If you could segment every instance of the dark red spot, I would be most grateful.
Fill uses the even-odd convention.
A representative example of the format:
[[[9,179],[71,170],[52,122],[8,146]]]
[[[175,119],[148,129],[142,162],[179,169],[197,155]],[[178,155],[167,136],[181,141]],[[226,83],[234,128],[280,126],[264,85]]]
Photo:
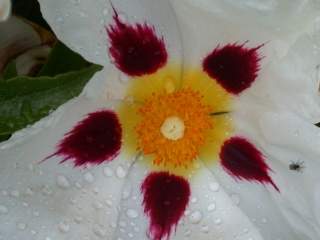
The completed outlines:
[[[130,25],[122,22],[119,17],[116,11],[114,9],[114,18],[115,23],[107,28],[107,31],[111,45],[109,51],[118,69],[131,76],[139,76],[156,72],[160,68],[166,64],[168,55],[165,46],[164,39],[156,36],[155,29],[145,23],[141,24]]]
[[[189,201],[190,193],[190,187],[188,182],[183,178],[178,176],[172,175],[167,172],[159,172],[155,173],[151,173],[144,181],[141,187],[141,190],[144,195],[143,205],[145,214],[150,218],[149,233],[152,240],[157,240],[168,239],[173,228],[175,228],[179,220],[184,213],[185,210]]]
[[[244,44],[240,45],[234,44],[229,44],[222,47],[218,46],[204,59],[203,64],[203,69],[210,77],[215,79],[224,89],[233,94],[238,94],[244,90],[250,87],[256,78],[260,67],[259,62],[261,58],[259,56],[257,50],[263,46],[263,45],[253,48],[248,48],[244,47]]]
[[[257,181],[263,184],[268,183],[272,185],[277,191],[279,191],[278,187],[274,183],[268,173],[270,169],[266,163],[263,154],[252,144],[245,139],[240,137],[233,137],[224,142],[220,152],[221,163],[225,170],[232,176],[240,180]]]
[[[91,113],[84,119],[80,122],[69,132],[65,136],[59,144],[55,153],[47,158],[57,155],[62,155],[64,158],[61,163],[71,159],[75,166],[90,165],[100,164],[105,161],[112,161],[118,154],[121,147],[121,137],[122,131],[120,123],[117,116],[114,112],[107,110],[103,110],[97,112]]]

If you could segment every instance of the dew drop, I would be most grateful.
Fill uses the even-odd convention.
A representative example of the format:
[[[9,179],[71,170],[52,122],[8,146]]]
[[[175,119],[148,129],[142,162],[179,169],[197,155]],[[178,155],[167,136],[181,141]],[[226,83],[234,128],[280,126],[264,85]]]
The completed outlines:
[[[63,221],[59,223],[58,227],[59,231],[63,233],[66,233],[70,230],[70,226],[66,223],[68,222]]]
[[[34,211],[33,214],[33,216],[38,217],[40,216],[40,213],[38,211]]]
[[[29,196],[32,196],[34,193],[32,189],[31,188],[27,188],[25,191],[25,194]]]
[[[48,185],[44,185],[42,188],[42,192],[44,195],[48,195],[47,196],[52,194],[52,191]]]
[[[70,183],[68,179],[64,176],[63,175],[59,175],[58,177],[57,175],[56,181],[57,185],[61,188],[66,189],[70,187]]]
[[[109,12],[108,8],[104,8],[106,9],[103,9],[103,15],[106,16],[107,16]]]
[[[137,218],[138,216],[138,212],[136,210],[132,209],[128,209],[126,213],[129,218]]]
[[[234,203],[234,204],[239,205],[240,203],[240,197],[236,194],[231,194],[231,198]]]
[[[195,211],[191,213],[189,217],[190,222],[194,224],[198,224],[202,219],[202,213],[199,211]]]
[[[207,210],[210,211],[214,211],[216,208],[216,204],[215,203],[211,203],[210,206],[209,204]]]
[[[76,216],[74,219],[75,222],[79,224],[83,221],[83,218],[80,216]]]
[[[106,202],[107,206],[112,207],[113,204],[111,200],[108,199],[104,202]]]
[[[128,225],[123,221],[120,221],[119,224],[119,226],[124,228],[125,227]]]
[[[17,228],[20,230],[25,230],[26,228],[26,224],[21,222],[17,223]]]
[[[60,16],[56,18],[56,23],[61,24],[64,22],[64,18]]]
[[[97,224],[93,226],[93,231],[95,235],[101,238],[106,236],[107,232],[103,226]]]
[[[191,203],[196,203],[197,202],[197,198],[194,197],[191,199]]]
[[[218,218],[214,220],[214,222],[216,225],[220,225],[222,222],[223,221],[219,218]]]
[[[93,207],[98,210],[98,209],[102,209],[103,208],[103,204],[101,202],[97,201],[93,203]]]
[[[210,183],[209,184],[209,189],[214,192],[217,192],[218,191],[220,186],[219,185],[217,182],[212,182]]]
[[[184,234],[186,237],[190,236],[191,234],[191,230],[187,229]]]
[[[11,196],[14,197],[19,197],[20,196],[20,192],[17,190],[12,190],[10,193]]]
[[[209,231],[209,227],[206,225],[205,225],[201,227],[201,231],[204,233],[208,233]]]
[[[3,215],[8,213],[9,211],[7,207],[3,205],[0,205],[0,215]]]
[[[86,172],[83,176],[85,181],[89,183],[93,183],[95,179],[92,173],[90,172]]]
[[[72,3],[77,6],[80,5],[80,0],[72,0]]]
[[[120,74],[120,78],[119,79],[121,83],[127,83],[129,81],[129,77],[125,74]]]
[[[125,169],[120,165],[119,165],[116,170],[116,176],[119,178],[124,178],[126,175],[127,174]]]
[[[108,177],[112,177],[113,175],[113,170],[109,167],[105,167],[103,171],[105,176]]]

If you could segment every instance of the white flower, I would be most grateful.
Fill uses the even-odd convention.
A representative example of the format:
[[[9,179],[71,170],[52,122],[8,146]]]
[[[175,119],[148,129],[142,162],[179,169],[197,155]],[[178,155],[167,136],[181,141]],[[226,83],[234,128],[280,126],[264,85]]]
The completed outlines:
[[[10,16],[11,10],[11,1],[9,0],[1,0],[0,3],[0,22],[6,20]]]
[[[82,94],[30,128],[18,132],[7,142],[0,145],[0,191],[0,236],[4,239],[24,239],[33,237],[37,239],[147,239],[157,240],[166,239],[264,239],[318,240],[320,235],[319,155],[320,151],[319,129],[312,124],[319,120],[318,90],[319,32],[318,6],[313,2],[283,1],[207,1],[167,1],[135,0],[114,2],[114,12],[108,1],[70,0],[41,0],[40,5],[45,18],[61,40],[88,60],[104,65],[104,69],[95,75]],[[162,59],[155,72],[140,75],[138,69],[123,68],[113,49],[111,33],[122,27],[145,23],[148,31],[155,29],[158,42],[164,41],[168,57],[158,52]],[[97,113],[118,114],[122,128],[123,143],[132,148],[131,139],[138,139],[140,152],[133,153],[126,148],[117,153],[117,136],[106,142],[114,147],[102,160],[97,147],[89,155],[92,159],[85,159],[82,150],[91,151],[90,142],[96,140],[80,128],[93,118],[84,116],[102,109],[108,109]],[[226,46],[247,54],[235,75],[230,71],[221,70],[223,74],[243,77],[242,71],[251,70],[252,81],[237,88],[226,83],[220,75],[212,77],[213,62],[206,59]],[[148,154],[149,148],[158,138],[147,139],[146,128],[152,136],[156,119],[149,119],[148,109],[162,117],[161,100],[149,96],[153,90],[156,94],[165,90],[163,103],[172,103],[177,112],[192,109],[200,110],[190,119],[170,115],[158,135],[166,138],[158,149],[151,149],[160,162],[151,162]],[[202,132],[209,128],[221,130],[221,136],[203,142],[218,142],[212,155],[202,157],[203,151],[191,146],[178,152],[180,145],[166,150],[167,158],[163,158],[161,154],[168,141],[178,141],[189,135],[193,120],[197,122],[196,136],[203,137]],[[232,111],[222,116],[225,121],[212,127],[202,115],[211,107],[209,99],[222,100],[213,107],[212,118],[218,117],[219,110]],[[188,108],[178,99],[181,95],[188,96],[189,92],[176,90],[180,78],[192,91],[196,90],[206,99],[198,105],[196,94],[187,99]],[[148,101],[142,102],[141,117],[136,128],[137,137],[126,131],[136,119],[130,110],[135,101],[144,100],[147,95]],[[86,136],[88,145],[76,145],[77,153],[73,152],[71,134],[63,136],[75,127],[81,143]],[[200,157],[183,163],[177,157],[195,153]],[[53,153],[58,142],[62,143],[53,157],[39,164],[43,158]],[[292,164],[303,160],[304,167],[300,173]],[[165,181],[154,182],[153,174],[160,173]],[[230,58],[226,57],[227,61],[219,65],[221,69],[230,63]],[[87,169],[72,166],[92,163]],[[109,124],[116,126],[117,121],[108,117]],[[260,61],[260,71],[256,73],[259,64],[258,53],[264,58]],[[179,220],[177,225],[173,224],[167,229],[167,224]],[[232,122],[232,129],[222,123]],[[190,170],[181,170],[180,165],[185,165]],[[254,56],[250,61],[244,60],[249,55]],[[173,99],[166,96],[178,92]],[[239,140],[239,135],[242,148],[234,142]],[[119,133],[115,127],[112,137]],[[181,217],[177,210],[185,211]],[[235,64],[227,67],[234,70]],[[138,50],[133,48],[128,54]],[[231,108],[217,109],[221,106]],[[166,207],[171,204],[176,208]]]

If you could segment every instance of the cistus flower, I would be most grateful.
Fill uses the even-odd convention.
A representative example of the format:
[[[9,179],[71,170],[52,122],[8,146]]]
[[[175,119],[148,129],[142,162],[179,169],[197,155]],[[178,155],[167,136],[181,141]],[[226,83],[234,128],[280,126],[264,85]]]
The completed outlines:
[[[82,94],[33,126],[15,134],[12,139],[1,145],[1,162],[0,175],[2,195],[0,202],[1,236],[5,239],[74,239],[133,239],[137,240],[192,239],[264,239],[318,240],[320,235],[319,186],[319,129],[314,125],[319,119],[318,88],[319,39],[317,14],[318,6],[312,2],[273,1],[254,3],[250,1],[233,2],[229,1],[113,1],[64,1],[40,0],[44,16],[60,39],[90,61],[103,65],[104,69],[93,77]],[[291,164],[304,164],[303,171],[295,171]]]

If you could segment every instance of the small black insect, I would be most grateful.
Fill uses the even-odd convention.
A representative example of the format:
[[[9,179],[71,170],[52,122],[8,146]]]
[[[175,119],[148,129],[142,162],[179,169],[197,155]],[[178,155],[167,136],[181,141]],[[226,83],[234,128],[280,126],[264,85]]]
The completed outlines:
[[[298,161],[294,162],[292,161],[289,166],[289,169],[294,171],[301,172],[302,172],[303,168],[305,168],[304,163],[303,161]]]

